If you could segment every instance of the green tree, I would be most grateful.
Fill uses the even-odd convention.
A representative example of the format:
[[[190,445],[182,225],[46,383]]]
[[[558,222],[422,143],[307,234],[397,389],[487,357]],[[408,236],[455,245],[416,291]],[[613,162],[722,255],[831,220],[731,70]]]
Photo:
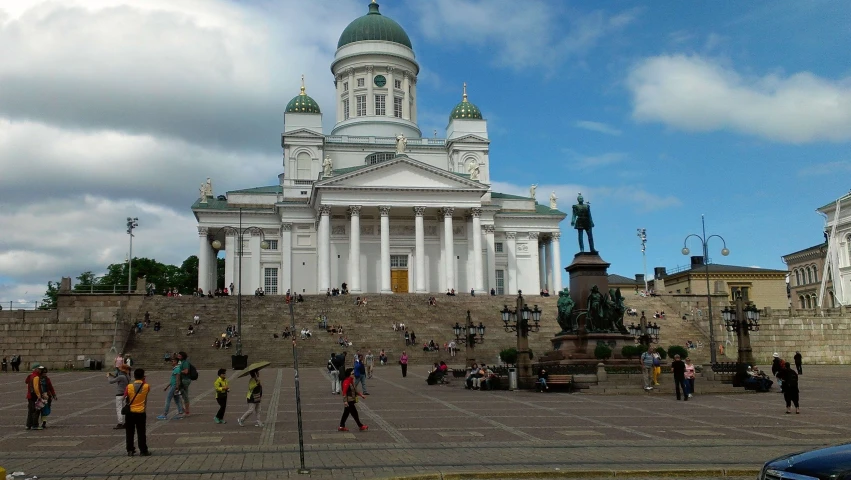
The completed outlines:
[[[225,258],[217,258],[217,275],[216,288],[224,288],[225,284]]]
[[[179,286],[181,293],[192,293],[196,291],[198,287],[199,265],[199,261],[197,256],[193,255],[184,260],[180,268],[183,274],[183,283]]]
[[[89,271],[85,271],[76,277],[77,282],[74,286],[73,290],[77,292],[89,292],[92,288],[95,283],[95,276],[93,272]]]
[[[47,289],[41,302],[38,308],[40,310],[49,310],[56,309],[57,305],[59,290],[60,282],[55,282],[49,281],[47,285]]]

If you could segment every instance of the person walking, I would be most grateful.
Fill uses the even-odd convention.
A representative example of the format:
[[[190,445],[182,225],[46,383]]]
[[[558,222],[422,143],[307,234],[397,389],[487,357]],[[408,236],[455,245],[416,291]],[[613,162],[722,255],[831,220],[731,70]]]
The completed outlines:
[[[374,356],[369,349],[365,357],[365,362],[367,378],[372,378],[374,367],[375,360]]]
[[[684,399],[687,402],[689,398],[689,391],[685,379],[685,373],[686,365],[681,359],[679,355],[675,355],[674,360],[671,364],[674,379],[676,395],[677,400],[681,400],[680,393],[680,388],[682,387]]]
[[[405,378],[407,374],[408,362],[408,356],[405,351],[403,351],[400,357],[399,364],[401,365],[401,369],[403,378]]]
[[[181,351],[178,355],[180,370],[180,384],[179,382],[180,397],[183,403],[183,411],[186,416],[190,415],[190,407],[189,388],[193,379],[190,373],[192,369],[187,352]]]
[[[794,358],[795,365],[797,372],[798,375],[802,375],[802,356],[800,352],[796,351]]]
[[[341,394],[341,384],[342,378],[340,378],[345,366],[345,361],[347,352],[343,352],[336,356],[332,351],[331,358],[329,361],[328,368],[331,379],[332,394]]]
[[[217,378],[214,383],[214,387],[216,394],[216,400],[219,406],[218,411],[214,418],[215,423],[220,424],[226,423],[224,416],[227,404],[227,397],[229,390],[229,386],[227,378],[226,379],[227,370],[222,368],[217,371]]]
[[[115,406],[117,418],[117,425],[112,429],[121,429],[125,428],[126,422],[125,416],[122,412],[124,404],[124,395],[128,385],[130,382],[130,367],[126,365],[122,365],[118,370],[119,370],[118,374],[111,373],[107,374],[108,383],[116,385],[115,402]]]
[[[689,357],[685,359],[685,375],[686,385],[688,389],[688,398],[692,398],[695,391],[695,367]]]
[[[52,402],[58,398],[54,388],[50,379],[48,376],[48,370],[43,365],[40,369],[40,383],[42,395],[42,399],[44,404],[42,408],[39,412],[41,426],[43,429],[47,427],[46,423],[46,419],[51,413]]]
[[[27,387],[27,397],[28,412],[26,424],[27,430],[43,430],[39,424],[39,420],[42,394],[40,378],[40,373],[41,365],[37,363],[33,365],[33,370],[24,381]]]
[[[127,401],[129,407],[129,411],[125,416],[126,449],[128,456],[134,456],[136,452],[134,444],[134,437],[138,435],[138,441],[140,456],[151,456],[146,440],[146,407],[148,395],[150,391],[150,385],[145,382],[145,371],[140,368],[134,371],[134,382],[128,384],[124,397]]]
[[[115,358],[114,361],[114,369],[113,374],[116,375],[118,374],[122,365],[125,365],[125,360],[123,354],[119,352]]]
[[[3,356],[2,359],[2,363],[0,366],[2,366],[2,372],[6,373],[8,372],[7,367],[8,369],[8,361],[6,356]]]
[[[366,431],[369,427],[361,423],[356,406],[358,396],[365,399],[365,396],[358,391],[356,387],[354,375],[354,369],[350,368],[345,370],[345,380],[343,381],[342,388],[344,399],[344,411],[337,431],[348,431],[345,425],[348,418],[351,415],[361,431]]]
[[[771,371],[772,369],[772,374],[777,382],[781,392],[782,392],[783,387],[782,383],[782,379],[778,375],[781,370],[781,363],[782,361],[778,352],[774,352],[773,357]]]
[[[258,370],[253,370],[249,373],[250,377],[246,399],[247,397],[248,409],[237,421],[240,426],[244,426],[244,421],[247,420],[250,415],[254,414],[256,421],[255,426],[262,428],[263,424],[260,419],[261,408],[262,388]]]
[[[11,358],[11,363],[10,363],[13,372],[19,372],[20,370],[21,359],[20,355],[13,355]]]
[[[183,418],[184,412],[182,404],[179,397],[180,395],[180,384],[181,370],[179,361],[176,355],[171,358],[172,370],[169,384],[163,390],[167,392],[166,395],[165,406],[163,414],[157,417],[158,420],[167,420],[171,402],[174,401],[178,411],[178,414],[173,419],[178,420]]]
[[[783,392],[786,405],[786,414],[790,414],[791,405],[794,403],[796,414],[800,414],[799,401],[798,375],[792,368],[788,361],[781,370],[778,375],[783,381]]]
[[[645,391],[649,391],[653,389],[652,382],[653,360],[653,354],[654,350],[652,347],[647,351],[642,353],[640,357],[640,363],[642,368],[642,372],[644,383],[644,387]]]
[[[361,389],[364,395],[369,395],[365,382],[366,378],[366,370],[365,365],[363,359],[363,355],[355,355],[354,369],[355,383],[360,385]]]

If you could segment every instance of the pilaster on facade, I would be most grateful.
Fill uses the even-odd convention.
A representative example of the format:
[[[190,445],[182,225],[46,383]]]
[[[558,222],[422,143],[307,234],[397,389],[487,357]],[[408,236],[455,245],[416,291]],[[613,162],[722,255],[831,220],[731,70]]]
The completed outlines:
[[[350,283],[349,288],[352,293],[362,293],[361,280],[360,255],[360,219],[361,205],[353,205],[348,207],[348,211],[350,220],[350,276]]]
[[[562,269],[560,255],[560,240],[561,234],[558,230],[550,234],[551,242],[550,240],[552,261],[547,263],[552,265],[553,274],[552,279],[552,290],[558,292],[562,290]]]
[[[511,231],[507,231],[505,234],[506,242],[507,266],[508,294],[513,295],[517,294],[518,286],[517,261],[516,240],[517,232]]]
[[[381,287],[380,291],[384,294],[388,294],[392,293],[391,285],[390,266],[390,245],[389,222],[390,206],[384,205],[379,207],[380,215],[380,241]]]
[[[415,215],[415,289],[416,293],[427,293],[425,282],[425,252],[424,215],[426,206],[415,206],[413,208]]]

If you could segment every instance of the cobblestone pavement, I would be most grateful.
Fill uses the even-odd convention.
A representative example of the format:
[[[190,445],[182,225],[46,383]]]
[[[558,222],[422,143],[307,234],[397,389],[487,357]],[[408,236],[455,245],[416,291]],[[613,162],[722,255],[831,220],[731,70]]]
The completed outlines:
[[[369,431],[359,432],[350,418],[351,432],[336,432],[342,408],[342,398],[331,394],[323,369],[311,368],[300,371],[305,460],[311,478],[390,478],[440,473],[491,472],[493,478],[515,478],[506,472],[534,471],[549,476],[579,470],[727,469],[753,471],[775,455],[851,440],[851,414],[845,409],[851,386],[839,380],[851,374],[851,367],[829,366],[807,367],[801,381],[802,415],[784,415],[783,396],[777,393],[702,396],[698,393],[689,403],[658,395],[606,396],[553,393],[468,391],[455,379],[449,386],[426,386],[423,367],[414,367],[404,379],[397,367],[380,367],[367,383],[369,397],[357,405]],[[239,426],[235,420],[245,409],[246,379],[235,379],[224,426],[212,422],[217,407],[212,389],[215,372],[203,371],[191,388],[192,416],[181,420],[158,421],[155,417],[162,412],[167,371],[148,372],[153,389],[148,405],[148,441],[153,457],[126,457],[123,430],[115,430],[114,391],[103,372],[57,372],[50,375],[59,396],[44,431],[25,431],[25,373],[0,375],[0,467],[46,478],[88,478],[159,479],[224,478],[254,479],[300,477],[294,374],[289,368],[262,371],[265,393],[262,408],[263,427]]]

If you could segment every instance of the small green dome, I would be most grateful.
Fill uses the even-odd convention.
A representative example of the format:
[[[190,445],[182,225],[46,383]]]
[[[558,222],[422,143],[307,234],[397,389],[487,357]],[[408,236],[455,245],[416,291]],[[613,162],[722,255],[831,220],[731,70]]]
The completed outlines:
[[[379,13],[379,4],[372,2],[369,6],[369,10],[367,14],[352,21],[344,30],[339,39],[337,49],[349,44],[361,41],[369,41],[373,40],[382,41],[387,41],[400,44],[412,49],[412,44],[407,34],[401,26],[393,20]]]
[[[450,115],[450,120],[455,119],[476,119],[481,120],[483,117],[478,107],[472,103],[468,101],[466,90],[466,82],[464,85],[464,91],[462,101],[455,106]]]
[[[285,113],[310,113],[317,114],[321,113],[319,105],[316,101],[306,94],[304,84],[302,84],[300,94],[289,101],[285,109]]]

